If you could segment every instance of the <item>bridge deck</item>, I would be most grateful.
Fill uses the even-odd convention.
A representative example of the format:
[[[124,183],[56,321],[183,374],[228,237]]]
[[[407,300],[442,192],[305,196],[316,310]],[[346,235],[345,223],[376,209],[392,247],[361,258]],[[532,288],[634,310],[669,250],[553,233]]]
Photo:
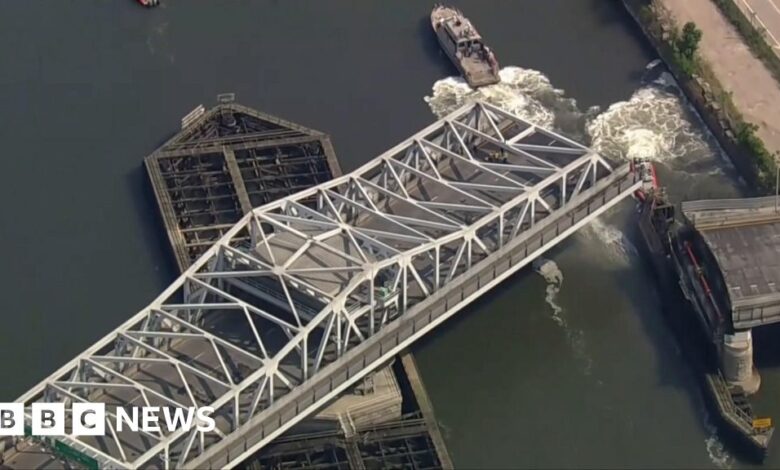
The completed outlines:
[[[64,437],[59,440],[107,466],[221,468],[237,464],[329,401],[450,316],[584,224],[635,191],[642,184],[627,165],[614,170],[608,162],[585,147],[483,103],[465,106],[350,174],[263,206],[246,215],[147,308],[20,398],[20,402],[103,400],[110,409],[140,403],[171,407],[213,406],[219,429],[209,433],[182,430],[150,434],[113,432],[102,438]]]
[[[732,322],[736,328],[747,328],[780,322],[780,213],[777,209],[775,196],[758,198],[694,201],[683,203],[683,212],[702,237],[715,260],[725,283],[724,295],[732,311]]]

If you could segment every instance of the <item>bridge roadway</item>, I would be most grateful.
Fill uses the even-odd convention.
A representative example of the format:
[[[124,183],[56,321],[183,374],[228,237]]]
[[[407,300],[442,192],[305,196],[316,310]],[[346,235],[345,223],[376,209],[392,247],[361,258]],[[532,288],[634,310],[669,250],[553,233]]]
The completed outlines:
[[[25,403],[98,401],[107,403],[106,437],[58,437],[56,441],[107,468],[231,468],[329,402],[459,310],[643,185],[641,179],[627,164],[616,168],[589,148],[482,102],[464,106],[349,174],[254,210],[240,221],[150,305],[17,400]],[[143,405],[178,407],[212,406],[218,429],[207,434],[192,430],[149,432],[116,431],[110,421],[116,408]],[[32,452],[6,455],[6,465],[25,467],[44,466],[46,457]]]

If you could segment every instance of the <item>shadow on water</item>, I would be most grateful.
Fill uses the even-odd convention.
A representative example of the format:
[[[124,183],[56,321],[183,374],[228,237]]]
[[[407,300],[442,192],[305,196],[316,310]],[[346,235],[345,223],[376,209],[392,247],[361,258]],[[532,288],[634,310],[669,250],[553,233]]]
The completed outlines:
[[[632,301],[634,311],[638,314],[646,334],[662,361],[658,362],[657,374],[660,386],[673,386],[684,390],[694,409],[700,409],[704,403],[696,378],[701,369],[695,361],[701,361],[700,357],[688,355],[680,346],[681,341],[691,339],[681,337],[687,332],[681,329],[688,325],[681,325],[671,321],[672,318],[691,314],[681,302],[682,298],[663,291],[646,256],[642,252],[637,261],[640,269],[625,269],[616,273],[617,277],[633,274],[640,278],[638,285],[642,285],[643,291],[627,297]],[[637,225],[632,223],[625,236],[638,247],[643,242]],[[668,367],[678,356],[684,360],[677,363],[682,367]],[[699,419],[702,429],[706,431],[706,425]]]
[[[154,259],[158,260],[157,268],[160,272],[159,276],[167,282],[172,280],[178,276],[178,268],[175,262],[166,234],[166,230],[160,215],[153,189],[144,165],[141,164],[129,172],[126,177],[126,184],[128,185],[134,207],[134,211],[137,225],[141,227],[145,244],[153,253]]]
[[[588,7],[591,11],[595,22],[602,26],[615,26],[625,28],[625,32],[630,34],[632,39],[639,40],[640,38],[644,41],[644,36],[638,28],[634,28],[635,23],[623,4],[622,0],[589,0]]]
[[[441,48],[438,39],[432,29],[430,17],[426,15],[418,21],[418,35],[421,48],[431,64],[435,64],[440,76],[460,75],[458,71]]]
[[[529,264],[500,283],[468,305],[436,328],[436,333],[425,335],[412,345],[412,350],[415,354],[429,346],[441,338],[447,337],[448,332],[456,329],[464,322],[468,321],[470,316],[479,313],[484,313],[491,314],[490,309],[496,305],[496,299],[503,298],[512,291],[516,290],[518,284],[524,284],[531,277],[536,275]]]

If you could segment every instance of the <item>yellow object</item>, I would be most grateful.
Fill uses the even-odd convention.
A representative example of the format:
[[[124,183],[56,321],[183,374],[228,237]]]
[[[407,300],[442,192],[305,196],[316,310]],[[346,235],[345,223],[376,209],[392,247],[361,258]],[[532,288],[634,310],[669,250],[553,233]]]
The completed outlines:
[[[772,427],[772,419],[770,418],[759,418],[757,419],[753,419],[752,424],[753,428],[756,429],[764,429]]]

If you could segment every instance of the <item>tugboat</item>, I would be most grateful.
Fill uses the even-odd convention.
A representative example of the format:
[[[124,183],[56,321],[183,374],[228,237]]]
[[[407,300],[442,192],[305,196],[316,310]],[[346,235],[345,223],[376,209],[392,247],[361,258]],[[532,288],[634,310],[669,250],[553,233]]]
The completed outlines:
[[[481,37],[469,20],[457,9],[442,5],[436,5],[431,14],[431,22],[442,48],[458,69],[469,85],[473,88],[494,84],[500,81],[498,64],[494,54],[483,42]]]
[[[137,0],[140,5],[147,7],[154,7],[159,5],[160,1],[161,0]]]
[[[731,446],[753,461],[762,462],[766,456],[774,429],[770,419],[755,416],[751,403],[743,390],[730,384],[725,380],[718,363],[718,340],[728,328],[728,319],[718,306],[716,301],[710,294],[706,302],[699,302],[691,292],[694,288],[692,282],[701,283],[701,289],[710,293],[709,283],[693,248],[692,236],[693,229],[677,219],[674,206],[669,201],[663,188],[659,187],[654,168],[649,161],[637,161],[633,163],[645,181],[643,189],[635,195],[640,202],[638,229],[644,244],[642,251],[652,267],[661,288],[667,320],[677,339],[678,345],[694,370],[711,414],[715,419],[719,432]],[[689,276],[690,272],[694,272],[697,276]]]

